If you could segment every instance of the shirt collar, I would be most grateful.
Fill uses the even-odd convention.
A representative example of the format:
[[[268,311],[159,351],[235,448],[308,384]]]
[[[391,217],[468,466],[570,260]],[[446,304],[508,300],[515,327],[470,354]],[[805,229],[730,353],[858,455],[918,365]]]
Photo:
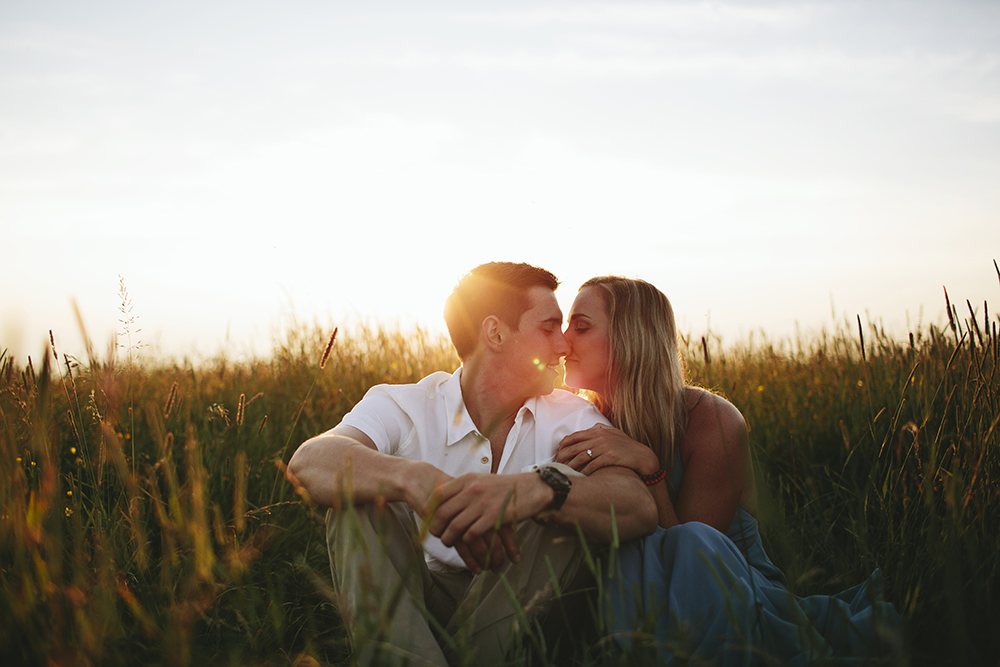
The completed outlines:
[[[462,367],[459,367],[445,384],[443,388],[446,413],[448,419],[447,430],[447,438],[446,447],[457,443],[466,437],[470,432],[479,433],[464,403],[461,387],[461,379]]]
[[[461,380],[462,366],[444,383],[443,391],[445,402],[446,414],[449,416],[446,447],[461,442],[469,433],[475,433],[483,437],[479,432],[468,411],[463,399],[461,387]],[[538,397],[529,397],[518,411],[515,421],[515,425],[520,424],[527,412],[534,418]]]

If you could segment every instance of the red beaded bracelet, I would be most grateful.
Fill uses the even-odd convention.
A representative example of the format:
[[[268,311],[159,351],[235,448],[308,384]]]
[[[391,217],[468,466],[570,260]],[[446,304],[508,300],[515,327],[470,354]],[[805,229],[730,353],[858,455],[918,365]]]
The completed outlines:
[[[663,480],[666,476],[666,469],[660,469],[659,471],[651,475],[640,475],[641,480],[643,481],[645,485],[650,486],[654,485],[658,483]]]

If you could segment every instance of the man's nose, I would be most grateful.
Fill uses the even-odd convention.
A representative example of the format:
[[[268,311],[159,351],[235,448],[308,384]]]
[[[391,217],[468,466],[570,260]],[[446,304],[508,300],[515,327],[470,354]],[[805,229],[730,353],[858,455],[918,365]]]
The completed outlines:
[[[564,333],[560,331],[557,337],[556,344],[556,350],[559,356],[565,356],[569,353],[571,349],[567,339]]]

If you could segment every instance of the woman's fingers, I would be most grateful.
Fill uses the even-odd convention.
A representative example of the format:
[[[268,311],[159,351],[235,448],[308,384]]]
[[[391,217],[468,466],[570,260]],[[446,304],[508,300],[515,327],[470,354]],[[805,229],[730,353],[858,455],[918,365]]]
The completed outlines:
[[[579,450],[575,449],[565,450],[565,453],[561,452],[557,455],[556,462],[565,463],[575,470],[582,472],[584,467],[588,465],[598,454],[591,448],[580,448]]]
[[[602,424],[598,424],[587,429],[577,431],[566,436],[559,442],[559,449],[572,446],[579,443],[595,437],[600,431],[608,428]]]
[[[561,442],[555,458],[557,462],[564,463],[575,469],[579,470],[593,459],[600,455],[601,448],[593,433],[582,431],[567,436]],[[582,437],[573,438],[582,434],[587,434]],[[572,437],[574,441],[568,441]]]

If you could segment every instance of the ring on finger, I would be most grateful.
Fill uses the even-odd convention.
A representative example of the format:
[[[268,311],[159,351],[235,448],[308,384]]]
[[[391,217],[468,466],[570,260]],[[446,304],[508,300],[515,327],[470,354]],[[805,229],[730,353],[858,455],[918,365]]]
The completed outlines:
[[[592,449],[588,448],[586,451],[589,457],[593,458],[593,454]]]

